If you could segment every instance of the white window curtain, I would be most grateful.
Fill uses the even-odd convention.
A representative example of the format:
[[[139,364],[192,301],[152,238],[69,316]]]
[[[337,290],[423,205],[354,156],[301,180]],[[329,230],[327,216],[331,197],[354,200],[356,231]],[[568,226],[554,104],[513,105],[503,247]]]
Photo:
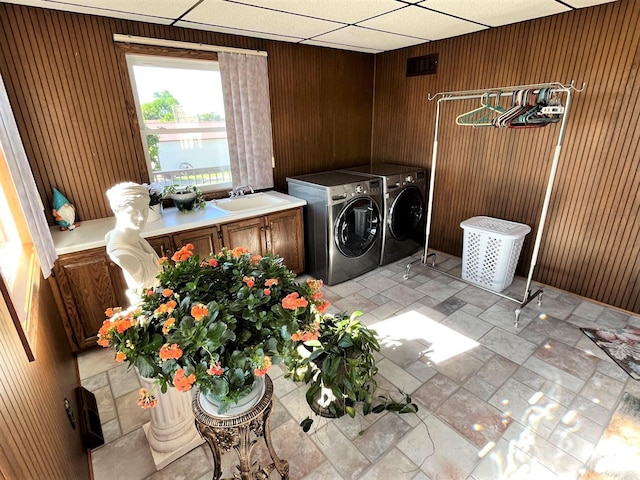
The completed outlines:
[[[38,256],[44,278],[49,278],[57,255],[49,227],[46,218],[43,205],[32,174],[13,114],[3,81],[0,75],[0,144],[19,198],[20,205],[36,251]]]
[[[262,56],[220,52],[218,56],[222,85],[233,187],[250,184],[254,189],[272,188],[274,184],[272,166],[273,152],[267,62],[267,56]]]

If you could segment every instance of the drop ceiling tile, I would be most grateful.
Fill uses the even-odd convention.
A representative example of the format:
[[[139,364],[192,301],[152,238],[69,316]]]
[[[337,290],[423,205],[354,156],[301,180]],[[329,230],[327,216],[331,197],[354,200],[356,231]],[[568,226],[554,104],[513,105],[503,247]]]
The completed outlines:
[[[448,0],[427,0],[419,5],[472,21],[494,27],[565,12],[572,9],[554,0],[458,0],[454,1]]]
[[[564,0],[564,3],[571,6],[575,8],[582,8],[594,6],[606,3],[610,3],[617,0]]]
[[[374,54],[383,52],[383,50],[373,49],[362,47],[355,47],[351,45],[344,45],[336,43],[318,41],[316,40],[304,40],[301,44],[311,45],[323,47],[332,48],[351,51],[355,51]]]
[[[182,18],[182,20],[204,24],[214,25],[279,35],[309,38],[341,27],[344,24],[269,10],[221,0],[205,0]]]
[[[84,7],[104,11],[101,15],[110,16],[109,11],[141,15],[145,15],[175,19],[182,15],[192,7],[198,0],[137,0],[133,1],[129,0],[66,0],[58,2],[53,0],[47,3],[59,3],[63,5]]]
[[[367,27],[394,33],[409,35],[427,40],[434,40],[466,34],[488,28],[481,25],[452,17],[414,6],[409,7],[369,20],[359,23],[360,26]]]
[[[71,4],[64,2],[60,2],[45,0],[2,0],[3,2],[47,9],[73,12],[83,14],[117,18],[135,21],[159,24],[170,25],[174,20],[173,18],[157,16],[157,12],[152,12],[148,15],[131,13],[110,9],[94,8],[86,6]]]
[[[396,0],[352,0],[348,1],[342,0],[306,0],[302,1],[282,0],[234,0],[234,2],[261,7],[329,20],[342,22],[347,24],[351,24],[401,8],[406,5]]]
[[[380,50],[392,50],[427,42],[423,39],[389,33],[356,26],[349,26],[338,30],[314,37],[312,40],[314,40],[371,49]]]
[[[282,35],[271,34],[258,31],[254,31],[241,29],[229,28],[222,26],[218,26],[199,23],[195,23],[186,21],[180,21],[175,23],[175,26],[185,28],[189,28],[236,35],[246,36],[281,41],[298,43],[305,38]]]

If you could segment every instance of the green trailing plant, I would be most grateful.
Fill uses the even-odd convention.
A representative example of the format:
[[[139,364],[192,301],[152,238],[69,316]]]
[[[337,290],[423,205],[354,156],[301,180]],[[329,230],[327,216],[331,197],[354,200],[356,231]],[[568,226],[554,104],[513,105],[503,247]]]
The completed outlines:
[[[367,327],[358,320],[362,312],[355,312],[350,316],[343,314],[324,317],[320,323],[316,325],[316,334],[307,339],[303,338],[295,356],[290,359],[289,369],[295,380],[302,381],[310,385],[305,398],[313,411],[322,416],[338,418],[346,414],[355,418],[358,406],[364,415],[371,413],[380,413],[386,410],[401,413],[417,413],[417,406],[412,403],[410,396],[400,391],[402,399],[397,401],[390,397],[376,395],[377,383],[374,376],[378,373],[374,353],[380,350],[375,331]],[[313,421],[308,417],[300,423],[304,431],[308,431]]]

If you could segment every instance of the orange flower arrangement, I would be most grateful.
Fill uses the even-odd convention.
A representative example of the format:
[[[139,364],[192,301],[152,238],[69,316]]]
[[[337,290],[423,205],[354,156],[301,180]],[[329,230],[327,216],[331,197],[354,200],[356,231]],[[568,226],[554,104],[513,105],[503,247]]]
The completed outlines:
[[[145,292],[138,307],[129,311],[113,308],[105,312],[108,317],[99,332],[99,345],[116,347],[118,360],[135,365],[142,376],[155,379],[163,391],[172,386],[181,391],[187,391],[196,386],[205,394],[214,397],[219,403],[221,413],[251,390],[255,378],[266,375],[271,365],[290,361],[298,343],[317,337],[317,326],[321,320],[320,310],[329,306],[320,293],[321,281],[296,282],[294,274],[284,266],[280,257],[255,255],[242,248],[226,249],[203,260],[193,253],[193,245],[187,244],[169,258],[163,257],[159,262],[158,286]],[[146,391],[140,394],[140,405],[148,409],[158,402]]]

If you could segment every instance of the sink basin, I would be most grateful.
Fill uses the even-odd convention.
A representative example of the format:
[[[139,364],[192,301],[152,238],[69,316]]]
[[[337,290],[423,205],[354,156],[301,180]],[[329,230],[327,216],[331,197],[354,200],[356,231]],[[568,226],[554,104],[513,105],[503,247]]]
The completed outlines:
[[[220,209],[229,213],[233,213],[268,207],[286,202],[282,199],[264,192],[257,193],[234,198],[223,199],[216,201],[215,206]]]

